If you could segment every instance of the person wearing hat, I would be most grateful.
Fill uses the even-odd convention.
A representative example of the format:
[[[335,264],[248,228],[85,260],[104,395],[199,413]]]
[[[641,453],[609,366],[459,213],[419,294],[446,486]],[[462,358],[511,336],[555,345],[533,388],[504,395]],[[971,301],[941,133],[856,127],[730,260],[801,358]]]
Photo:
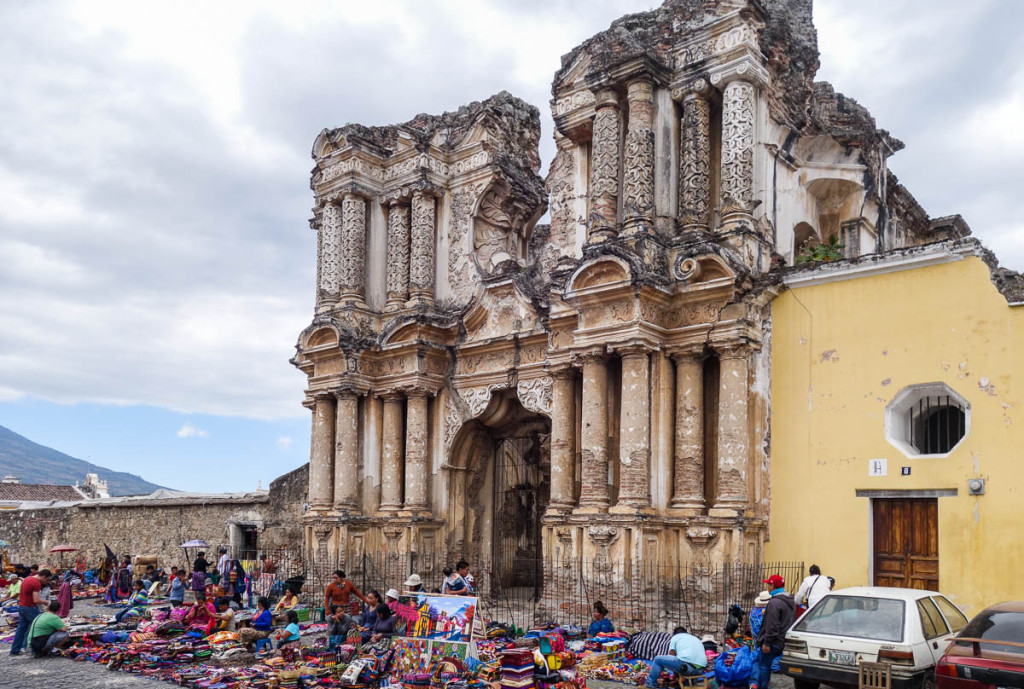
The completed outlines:
[[[752,637],[756,638],[762,626],[764,614],[764,610],[771,598],[770,592],[762,590],[754,601],[753,605],[748,618]]]
[[[419,592],[423,591],[423,584],[420,575],[413,573],[406,580],[403,585],[406,591],[413,592]]]
[[[781,655],[784,645],[786,632],[795,620],[795,598],[785,591],[785,579],[780,574],[774,574],[762,582],[768,584],[770,598],[764,609],[763,623],[755,639],[755,646],[761,650],[751,678],[750,689],[767,689],[770,683],[772,663]]]
[[[396,589],[392,588],[386,591],[385,596],[385,604],[389,606],[393,606],[398,601],[400,594]]]

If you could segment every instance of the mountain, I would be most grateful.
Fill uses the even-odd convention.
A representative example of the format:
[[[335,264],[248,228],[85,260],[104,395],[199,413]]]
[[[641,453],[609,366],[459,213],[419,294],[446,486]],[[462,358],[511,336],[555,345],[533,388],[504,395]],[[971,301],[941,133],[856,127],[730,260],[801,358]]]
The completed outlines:
[[[97,473],[100,479],[108,481],[108,489],[111,496],[148,494],[162,487],[144,480],[137,475],[114,471],[70,456],[32,441],[0,425],[0,476],[9,474],[19,479],[22,483],[72,485],[84,483],[87,472]]]

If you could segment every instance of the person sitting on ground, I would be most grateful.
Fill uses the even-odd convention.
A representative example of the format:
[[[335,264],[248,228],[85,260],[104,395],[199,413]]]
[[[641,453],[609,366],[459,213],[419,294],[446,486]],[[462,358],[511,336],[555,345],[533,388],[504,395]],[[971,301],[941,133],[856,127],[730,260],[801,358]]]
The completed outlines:
[[[115,615],[115,619],[116,623],[121,623],[126,616],[130,614],[135,615],[142,615],[148,603],[148,598],[144,583],[138,579],[133,585],[133,592],[127,602],[127,607]]]
[[[344,571],[339,569],[333,572],[332,581],[326,586],[324,609],[329,611],[333,605],[342,605],[347,611],[351,611],[351,596],[355,596],[365,604],[367,601],[363,593],[349,580],[348,580]]]
[[[405,591],[412,592],[422,592],[424,589],[420,574],[412,573],[403,584]]]
[[[0,605],[4,606],[17,603],[17,599],[20,592],[21,584],[21,580],[17,574],[12,574],[9,578],[9,585],[4,589],[2,597],[0,597]]]
[[[68,643],[69,637],[64,621],[56,614],[60,608],[60,603],[56,601],[51,601],[48,606],[47,612],[42,613],[34,619],[28,633],[30,647],[35,657],[46,657],[53,649]]]
[[[182,570],[175,573],[170,582],[169,595],[169,600],[173,607],[181,607],[184,602],[186,575],[186,571]]]
[[[386,590],[384,603],[389,606],[393,606],[397,603],[400,596],[399,592],[396,589],[393,588]]]
[[[593,606],[593,620],[590,624],[588,630],[588,636],[592,638],[601,633],[611,633],[615,631],[613,624],[607,617],[609,611],[602,601],[596,601]]]
[[[359,620],[358,628],[361,633],[362,639],[364,643],[369,641],[378,620],[378,611],[381,605],[381,599],[379,591],[373,590],[366,594],[367,599],[367,603],[360,621]]]
[[[274,616],[286,619],[286,613],[295,608],[299,603],[299,599],[294,590],[290,588],[286,588],[284,594],[273,609]]]
[[[189,631],[197,631],[205,635],[211,632],[216,621],[216,610],[212,604],[208,601],[204,592],[196,592],[195,597],[195,602],[184,619],[184,624]]]
[[[290,648],[296,648],[300,647],[301,635],[298,623],[298,614],[293,610],[287,611],[287,624],[283,629],[279,631],[275,638],[278,642],[277,649],[282,650]]]
[[[390,638],[394,635],[397,616],[393,613],[388,605],[382,603],[377,608],[376,612],[377,616],[377,620],[373,627],[370,639],[370,643],[377,643]]]
[[[656,689],[661,674],[665,669],[670,670],[678,676],[692,676],[703,672],[707,664],[707,657],[705,649],[700,639],[687,633],[686,627],[679,626],[675,628],[669,643],[669,654],[656,656],[653,660],[646,684],[649,689]]]
[[[217,598],[216,605],[216,612],[213,617],[217,620],[215,628],[216,631],[236,631],[236,622],[233,611],[230,606],[230,600],[226,597]]]
[[[330,609],[330,614],[328,618],[328,623],[329,647],[333,649],[338,646],[346,643],[348,633],[355,625],[355,621],[353,617],[345,612],[345,608],[340,605],[332,605]]]
[[[827,594],[831,589],[829,578],[822,575],[819,565],[812,564],[809,570],[809,576],[803,580],[794,597],[798,606],[804,606],[806,610],[811,608]]]
[[[243,644],[249,651],[253,650],[253,646],[257,640],[268,638],[272,630],[273,622],[273,616],[270,610],[270,601],[265,597],[259,597],[257,601],[257,606],[256,613],[251,621],[251,626],[242,628],[239,632],[239,642]]]

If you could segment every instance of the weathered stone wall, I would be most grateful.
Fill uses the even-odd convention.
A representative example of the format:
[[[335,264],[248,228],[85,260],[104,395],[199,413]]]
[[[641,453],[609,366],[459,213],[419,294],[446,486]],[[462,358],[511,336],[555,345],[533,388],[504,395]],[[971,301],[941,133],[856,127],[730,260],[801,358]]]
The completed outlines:
[[[85,557],[90,565],[98,563],[107,545],[119,555],[157,554],[164,566],[185,564],[180,544],[191,539],[203,539],[213,547],[230,544],[229,524],[234,523],[257,525],[257,547],[261,550],[282,547],[300,547],[302,540],[300,520],[309,470],[304,466],[273,481],[268,492],[184,497],[116,499],[90,501],[71,505],[0,512],[0,538],[11,544],[10,555],[12,561],[53,565],[60,562],[59,556],[48,552],[56,544],[68,544],[78,548],[77,552],[64,557],[68,564],[78,557]]]

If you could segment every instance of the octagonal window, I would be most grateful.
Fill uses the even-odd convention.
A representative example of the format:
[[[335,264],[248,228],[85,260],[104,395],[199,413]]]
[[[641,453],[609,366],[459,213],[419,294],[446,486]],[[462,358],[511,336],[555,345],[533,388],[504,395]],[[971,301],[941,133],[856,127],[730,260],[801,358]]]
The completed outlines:
[[[909,386],[900,391],[886,408],[886,439],[909,457],[945,457],[961,443],[970,431],[970,404],[954,390],[944,383],[930,383]]]

